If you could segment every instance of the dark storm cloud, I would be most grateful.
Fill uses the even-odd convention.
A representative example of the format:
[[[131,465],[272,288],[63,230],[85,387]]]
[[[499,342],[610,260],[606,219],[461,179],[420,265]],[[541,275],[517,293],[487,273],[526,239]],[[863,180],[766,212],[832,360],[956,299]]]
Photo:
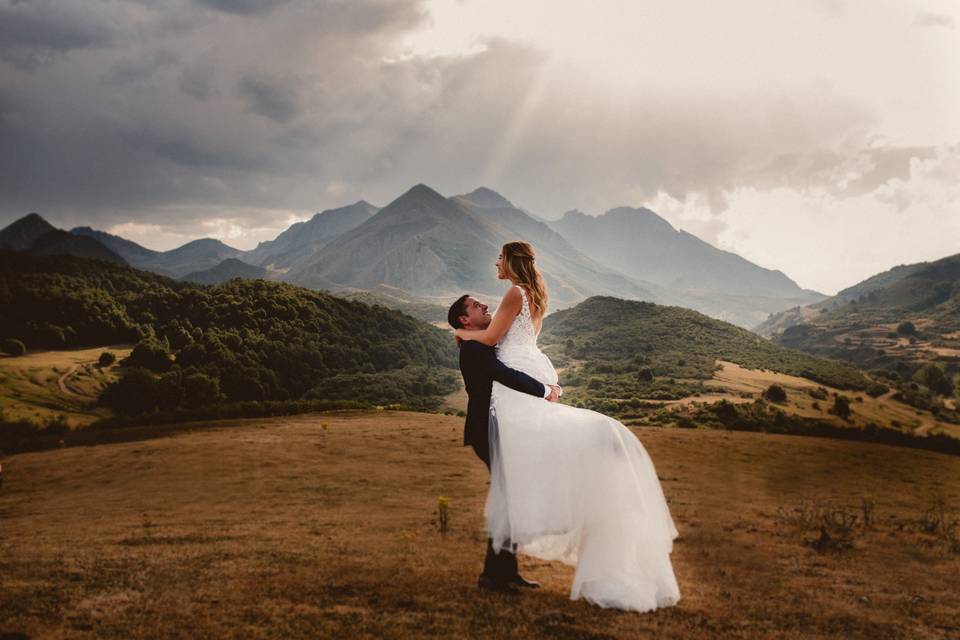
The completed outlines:
[[[268,77],[256,77],[252,75],[245,75],[240,78],[238,89],[241,96],[247,100],[248,107],[252,112],[280,123],[285,123],[289,121],[300,112],[296,90],[295,82],[282,83]]]
[[[180,63],[180,56],[175,52],[168,50],[152,51],[136,59],[125,60],[115,64],[100,78],[105,84],[114,85],[137,84],[149,80],[152,75],[162,67]]]
[[[216,91],[214,82],[215,78],[214,64],[209,59],[193,60],[181,70],[178,82],[178,86],[182,92],[199,100],[208,100]]]
[[[59,2],[55,0],[38,0],[31,2],[12,0],[0,0],[0,59],[23,69],[30,69],[48,60],[56,54],[83,48],[105,46],[113,41],[117,27],[96,10],[90,11],[80,3]]]
[[[291,0],[197,0],[197,4],[212,9],[224,12],[238,14],[264,14],[274,10],[278,7],[289,3]]]
[[[762,93],[645,96],[624,110],[576,89],[583,79],[552,66],[543,52],[505,40],[491,40],[472,53],[438,58],[405,54],[401,38],[427,19],[419,0],[290,1],[281,3],[174,0],[122,4],[95,0],[0,2],[0,18],[13,17],[17,30],[0,19],[0,93],[0,227],[34,209],[69,226],[157,221],[158,215],[190,232],[207,216],[261,208],[306,213],[362,199],[383,204],[421,181],[453,195],[487,183],[535,212],[550,216],[577,206],[592,212],[619,204],[640,205],[662,190],[679,199],[696,191],[721,212],[727,192],[742,185],[867,190],[908,172],[913,150],[865,151],[875,118],[868,107],[847,99],[825,99],[822,92],[774,98]],[[23,65],[23,56],[31,49],[35,54],[47,64]]]
[[[158,210],[176,207],[182,223],[217,210],[251,207],[305,210],[321,207],[329,183],[339,180],[338,160],[325,155],[327,149],[347,150],[345,138],[366,126],[358,120],[368,93],[378,90],[382,57],[394,54],[397,38],[424,20],[419,0],[335,2],[292,1],[274,11],[252,12],[242,18],[201,8],[189,0],[130,3],[101,3],[96,0],[20,3],[0,0],[0,54],[0,135],[0,227],[34,209],[66,224],[88,224],[104,227],[123,222],[155,219]],[[46,64],[24,65],[28,59]]]

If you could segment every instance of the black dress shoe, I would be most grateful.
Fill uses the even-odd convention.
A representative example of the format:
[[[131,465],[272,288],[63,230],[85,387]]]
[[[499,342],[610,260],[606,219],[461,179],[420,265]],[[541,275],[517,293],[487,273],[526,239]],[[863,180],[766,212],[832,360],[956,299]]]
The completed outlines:
[[[518,574],[515,574],[511,580],[510,583],[519,587],[534,589],[542,587],[539,582],[528,580],[524,578]]]
[[[488,590],[508,595],[520,595],[520,591],[515,584],[508,581],[507,582],[496,580],[482,574],[478,579],[478,587],[485,590]]]

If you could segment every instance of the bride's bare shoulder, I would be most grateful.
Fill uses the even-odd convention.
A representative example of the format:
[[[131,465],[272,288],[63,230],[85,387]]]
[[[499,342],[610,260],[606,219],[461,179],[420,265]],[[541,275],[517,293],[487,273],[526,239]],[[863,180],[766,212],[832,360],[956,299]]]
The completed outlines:
[[[520,287],[516,285],[512,285],[505,292],[501,301],[501,306],[505,305],[509,308],[516,307],[518,310],[522,304]]]
[[[519,300],[521,296],[521,287],[518,285],[511,285],[506,291],[503,296],[503,300],[514,299]]]

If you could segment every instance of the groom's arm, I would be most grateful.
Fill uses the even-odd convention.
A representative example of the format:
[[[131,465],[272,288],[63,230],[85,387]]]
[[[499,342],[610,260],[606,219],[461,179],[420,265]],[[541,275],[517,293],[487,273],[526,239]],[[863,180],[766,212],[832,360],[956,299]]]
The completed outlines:
[[[494,351],[476,342],[469,341],[462,344],[461,349],[468,348],[473,355],[479,368],[494,380],[516,391],[543,398],[547,396],[549,389],[539,381],[524,373],[508,367],[497,359]]]

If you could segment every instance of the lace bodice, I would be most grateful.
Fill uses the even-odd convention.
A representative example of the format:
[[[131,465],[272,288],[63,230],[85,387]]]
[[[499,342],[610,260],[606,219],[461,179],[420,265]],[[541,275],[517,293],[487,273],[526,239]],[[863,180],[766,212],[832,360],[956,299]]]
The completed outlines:
[[[504,355],[514,350],[525,350],[536,349],[536,335],[526,291],[522,287],[518,287],[522,301],[521,309],[508,330],[500,340],[497,345],[498,354]]]

